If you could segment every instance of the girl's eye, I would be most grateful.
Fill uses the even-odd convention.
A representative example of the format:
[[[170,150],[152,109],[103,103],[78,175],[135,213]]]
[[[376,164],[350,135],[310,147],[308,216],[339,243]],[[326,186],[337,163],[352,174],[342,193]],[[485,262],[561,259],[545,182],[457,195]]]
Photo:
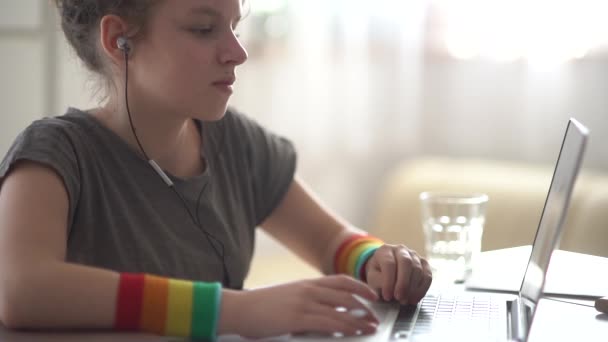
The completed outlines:
[[[191,29],[191,32],[196,33],[194,34],[205,36],[203,35],[208,35],[214,32],[212,27],[201,27],[199,28],[195,28]]]

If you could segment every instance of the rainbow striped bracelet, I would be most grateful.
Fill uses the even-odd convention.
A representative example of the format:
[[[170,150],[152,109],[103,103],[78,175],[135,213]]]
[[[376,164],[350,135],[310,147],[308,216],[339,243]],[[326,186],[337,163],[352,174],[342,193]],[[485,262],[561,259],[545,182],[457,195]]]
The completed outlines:
[[[188,337],[208,341],[216,340],[222,289],[220,283],[195,282],[161,277],[145,274],[121,273],[118,291],[114,329],[119,330],[142,331],[162,335]]]
[[[377,249],[385,243],[383,241],[375,237],[368,235],[357,234],[351,236],[342,242],[338,248],[334,256],[334,270],[336,274],[344,273],[352,276],[360,280],[365,280],[366,276],[365,271],[365,267],[367,262]]]

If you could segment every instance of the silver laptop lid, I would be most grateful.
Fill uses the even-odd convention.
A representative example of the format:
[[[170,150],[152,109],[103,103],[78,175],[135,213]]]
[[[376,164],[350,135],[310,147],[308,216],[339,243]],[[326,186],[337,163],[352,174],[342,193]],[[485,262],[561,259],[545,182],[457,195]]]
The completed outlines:
[[[546,273],[552,253],[558,244],[562,234],[562,230],[570,200],[578,173],[581,166],[587,140],[590,131],[575,119],[569,119],[566,131],[556,165],[548,194],[540,220],[528,265],[522,283],[519,294],[524,316],[530,324],[544,287]]]

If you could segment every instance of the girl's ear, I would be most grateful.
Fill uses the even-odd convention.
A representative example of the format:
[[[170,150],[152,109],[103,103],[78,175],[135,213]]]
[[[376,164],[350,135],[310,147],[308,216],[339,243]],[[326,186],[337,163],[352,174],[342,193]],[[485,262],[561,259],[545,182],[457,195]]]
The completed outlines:
[[[124,57],[125,52],[129,53],[131,51],[132,47],[129,41],[126,37],[128,30],[128,25],[123,19],[115,15],[105,15],[100,22],[100,42],[103,53],[108,57],[109,57],[113,64],[118,65],[124,61]]]

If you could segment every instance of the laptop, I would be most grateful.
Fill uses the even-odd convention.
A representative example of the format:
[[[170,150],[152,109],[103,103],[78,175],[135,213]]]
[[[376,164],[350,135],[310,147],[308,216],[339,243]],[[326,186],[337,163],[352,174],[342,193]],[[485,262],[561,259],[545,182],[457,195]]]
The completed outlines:
[[[351,337],[339,339],[345,341],[392,341],[397,342],[414,341],[526,341],[533,323],[537,305],[543,293],[545,278],[551,256],[559,242],[574,186],[582,161],[589,133],[588,129],[575,119],[570,119],[567,126],[549,190],[537,230],[531,253],[518,295],[484,292],[467,292],[457,289],[451,292],[431,290],[418,305],[399,306],[393,303],[370,303],[371,307],[375,310],[381,322],[376,335]],[[325,340],[318,336],[295,337],[290,340],[298,341]]]

